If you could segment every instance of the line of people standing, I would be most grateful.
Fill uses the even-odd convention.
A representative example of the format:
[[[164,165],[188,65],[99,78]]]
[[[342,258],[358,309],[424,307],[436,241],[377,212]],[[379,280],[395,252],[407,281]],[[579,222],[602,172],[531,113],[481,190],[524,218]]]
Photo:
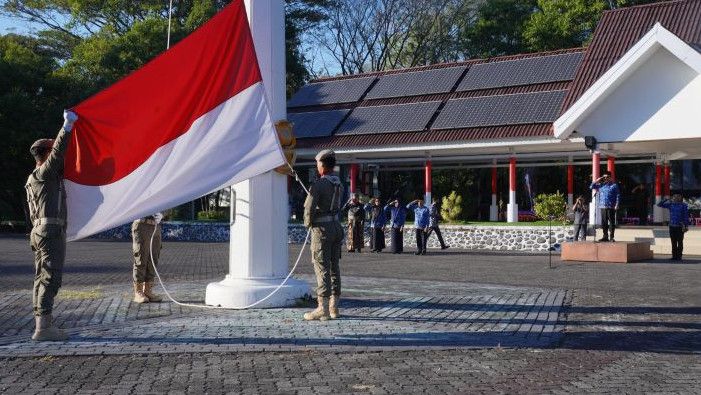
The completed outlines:
[[[370,241],[371,252],[378,253],[386,248],[385,237],[385,230],[389,225],[391,253],[398,254],[403,253],[403,232],[408,210],[412,210],[414,214],[414,220],[417,250],[416,255],[425,254],[429,236],[435,231],[442,249],[450,248],[444,241],[439,226],[439,213],[435,199],[430,205],[426,206],[422,199],[417,199],[404,206],[396,199],[382,206],[379,198],[375,197],[365,205],[361,203],[358,194],[353,194],[347,203],[342,207],[341,211],[347,211],[347,252],[361,252],[364,245],[364,233],[366,218],[369,217]]]

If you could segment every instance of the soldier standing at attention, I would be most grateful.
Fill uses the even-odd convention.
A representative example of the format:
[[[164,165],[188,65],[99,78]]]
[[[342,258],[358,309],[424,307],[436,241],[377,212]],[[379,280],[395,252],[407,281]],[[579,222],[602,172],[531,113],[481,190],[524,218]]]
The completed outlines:
[[[317,297],[318,307],[314,310],[304,314],[304,320],[326,320],[339,317],[338,306],[341,290],[341,278],[339,268],[339,262],[343,237],[343,230],[338,219],[341,204],[342,186],[339,177],[332,173],[336,163],[335,153],[331,150],[323,150],[315,157],[318,171],[321,177],[310,186],[310,190],[304,204],[304,222],[306,227],[311,228],[311,255],[317,282]]]
[[[390,218],[391,234],[391,252],[394,254],[401,254],[403,251],[403,229],[406,218],[406,208],[400,204],[398,198],[385,206],[384,210],[386,216]]]
[[[55,297],[61,285],[66,246],[66,222],[67,214],[65,189],[63,180],[64,170],[64,155],[74,123],[78,118],[76,114],[70,111],[64,111],[64,123],[55,140],[47,139],[38,140],[31,146],[30,151],[36,162],[36,167],[29,176],[25,185],[32,228],[30,235],[30,243],[35,259],[35,272],[33,290],[33,309],[36,325],[32,340],[39,341],[61,341],[69,339],[67,334],[52,325],[52,313]]]
[[[348,210],[348,217],[347,248],[348,252],[361,252],[362,248],[364,245],[364,233],[365,211],[357,193],[353,193],[349,200],[341,209],[342,212]]]
[[[370,242],[371,252],[381,252],[385,247],[385,238],[384,229],[387,221],[383,207],[380,204],[380,199],[376,197],[372,199],[372,203],[365,204],[364,210],[370,214]]]
[[[407,205],[407,210],[413,210],[415,215],[415,229],[417,249],[416,255],[426,255],[426,245],[430,216],[429,208],[424,205],[424,201],[421,199],[416,199]]]
[[[154,268],[158,263],[160,252],[162,248],[162,232],[160,223],[163,217],[161,213],[156,214],[135,220],[132,224],[131,228],[133,241],[133,253],[134,259],[133,272],[134,302],[138,303],[157,302],[161,302],[163,298],[152,292],[155,270]],[[153,243],[150,242],[153,235]]]

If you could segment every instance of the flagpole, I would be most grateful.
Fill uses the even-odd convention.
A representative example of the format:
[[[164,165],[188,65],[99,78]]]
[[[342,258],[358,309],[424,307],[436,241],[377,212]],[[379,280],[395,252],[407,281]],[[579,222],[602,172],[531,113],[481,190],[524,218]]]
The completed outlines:
[[[258,301],[267,295],[283,281],[288,272],[289,263],[287,226],[289,214],[287,184],[287,176],[270,171],[233,186],[236,206],[230,227],[229,273],[223,281],[208,284],[205,299],[205,304],[226,307],[242,307]],[[286,119],[286,86],[284,0],[244,0],[249,19],[259,65],[266,93],[266,97],[273,122]],[[294,305],[298,299],[310,293],[309,284],[291,277],[278,292],[257,307],[280,307]]]

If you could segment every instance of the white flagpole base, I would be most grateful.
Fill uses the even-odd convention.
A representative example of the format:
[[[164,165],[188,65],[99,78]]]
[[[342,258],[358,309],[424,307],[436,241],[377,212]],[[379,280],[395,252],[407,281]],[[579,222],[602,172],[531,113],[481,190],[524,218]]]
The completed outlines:
[[[206,287],[205,304],[213,306],[220,306],[226,308],[243,308],[251,305],[266,297],[281,284],[284,278],[269,278],[251,279],[231,278],[228,274],[223,281],[210,283]],[[256,308],[293,307],[299,300],[310,293],[308,283],[291,277],[276,293],[264,301],[254,306]]]

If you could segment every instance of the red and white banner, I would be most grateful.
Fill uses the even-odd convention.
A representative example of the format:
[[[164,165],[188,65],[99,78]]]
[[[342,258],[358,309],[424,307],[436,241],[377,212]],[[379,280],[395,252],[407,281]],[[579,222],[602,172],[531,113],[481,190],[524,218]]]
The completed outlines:
[[[284,164],[284,159],[265,99],[265,93],[243,2],[235,0],[203,26],[139,70],[73,108],[78,116],[66,155],[65,180],[68,204],[68,240],[79,239],[170,207],[178,205],[228,185],[242,181]]]

